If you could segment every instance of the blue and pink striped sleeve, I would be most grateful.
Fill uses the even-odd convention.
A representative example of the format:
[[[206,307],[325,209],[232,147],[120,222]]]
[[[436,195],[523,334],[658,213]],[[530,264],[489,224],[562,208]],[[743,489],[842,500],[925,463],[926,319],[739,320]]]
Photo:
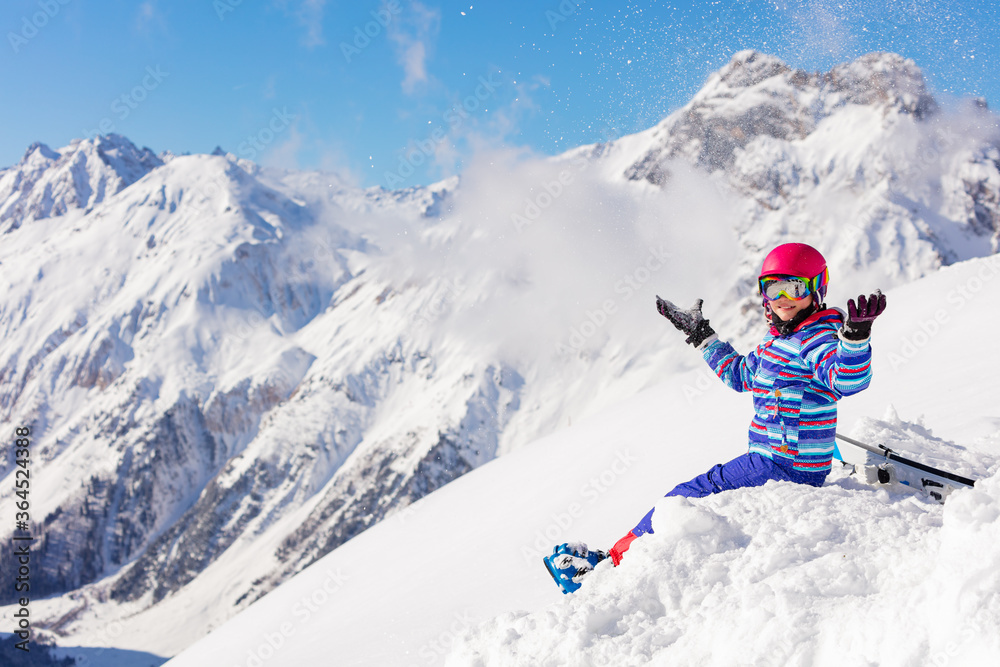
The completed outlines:
[[[871,348],[868,339],[861,341],[852,341],[841,339],[834,331],[824,330],[803,341],[802,356],[813,370],[815,380],[822,386],[835,394],[839,397],[853,395],[867,388],[872,378],[871,361]]]
[[[723,382],[728,386],[738,392],[750,391],[755,373],[759,360],[754,352],[744,356],[738,354],[732,346],[727,342],[716,340],[707,346],[702,352],[705,360]]]

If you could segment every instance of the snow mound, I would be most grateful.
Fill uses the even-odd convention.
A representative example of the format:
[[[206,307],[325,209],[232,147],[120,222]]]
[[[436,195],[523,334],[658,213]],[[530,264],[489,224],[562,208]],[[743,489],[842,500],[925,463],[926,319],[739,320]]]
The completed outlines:
[[[945,507],[911,493],[874,492],[843,470],[834,470],[833,481],[818,489],[774,481],[761,489],[744,489],[694,501],[676,497],[659,502],[657,532],[636,541],[618,569],[605,560],[578,593],[534,613],[508,613],[475,627],[455,643],[447,665],[837,665],[927,665],[959,658],[958,664],[990,664],[1000,651],[1000,528],[1000,474],[980,481],[975,489],[956,491]]]
[[[986,441],[973,450],[936,436],[923,422],[923,418],[913,423],[900,418],[894,406],[889,404],[882,419],[861,417],[851,432],[855,438],[870,444],[883,445],[898,452],[905,452],[906,457],[924,464],[946,470],[975,479],[985,478],[996,471],[995,458],[983,455],[983,451],[989,451],[993,448]]]

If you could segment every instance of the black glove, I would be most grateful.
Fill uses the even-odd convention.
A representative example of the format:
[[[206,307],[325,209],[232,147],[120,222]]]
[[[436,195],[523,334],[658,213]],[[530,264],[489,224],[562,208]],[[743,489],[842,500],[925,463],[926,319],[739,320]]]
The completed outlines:
[[[703,317],[701,310],[703,299],[698,299],[693,307],[688,310],[681,309],[672,303],[657,296],[657,311],[665,317],[679,330],[688,335],[686,342],[698,347],[706,339],[716,333],[709,325],[709,321]]]
[[[856,306],[853,299],[848,301],[848,317],[842,329],[842,335],[846,340],[861,341],[869,338],[873,321],[886,309],[886,297],[878,290],[867,298],[863,295],[859,295]]]

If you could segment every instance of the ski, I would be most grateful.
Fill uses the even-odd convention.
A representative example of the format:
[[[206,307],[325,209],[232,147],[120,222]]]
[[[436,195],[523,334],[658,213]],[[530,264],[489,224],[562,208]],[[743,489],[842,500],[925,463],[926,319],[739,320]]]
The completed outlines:
[[[939,502],[944,502],[944,498],[955,488],[974,488],[975,481],[966,477],[930,466],[904,457],[882,444],[874,446],[837,433],[836,438],[860,450],[858,452],[835,445],[834,457],[846,465],[854,465],[857,471],[858,465],[864,470],[868,482],[886,484],[896,481],[907,486],[922,490]]]

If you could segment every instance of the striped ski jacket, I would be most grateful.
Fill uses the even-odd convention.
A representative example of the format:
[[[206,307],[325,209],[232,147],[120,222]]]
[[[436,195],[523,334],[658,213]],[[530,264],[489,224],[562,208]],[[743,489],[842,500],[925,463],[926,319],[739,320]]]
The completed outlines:
[[[723,382],[738,392],[752,392],[755,414],[749,429],[749,449],[799,471],[824,473],[830,470],[835,438],[837,417],[836,400],[865,390],[871,379],[871,351],[869,340],[855,341],[843,340],[838,335],[843,316],[838,310],[828,309],[812,314],[790,334],[781,337],[773,326],[754,351],[745,356],[739,355],[730,344],[716,339],[705,346],[703,356]]]

